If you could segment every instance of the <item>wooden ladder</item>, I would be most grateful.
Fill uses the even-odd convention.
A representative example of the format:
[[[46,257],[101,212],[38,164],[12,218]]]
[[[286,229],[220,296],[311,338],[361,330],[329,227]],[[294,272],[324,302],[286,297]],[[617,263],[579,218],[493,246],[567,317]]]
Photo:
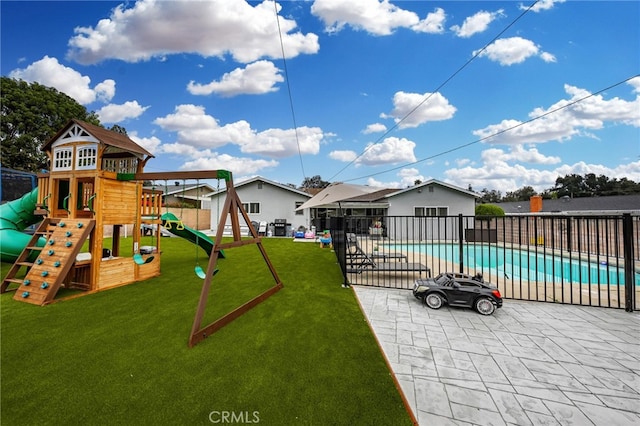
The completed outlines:
[[[0,287],[0,293],[4,293],[8,291],[9,285],[13,283],[22,284],[23,279],[15,279],[16,276],[22,267],[29,269],[34,264],[28,260],[42,251],[44,247],[37,246],[38,241],[42,236],[47,241],[55,229],[60,219],[53,219],[45,218],[40,224],[38,228],[34,233],[26,246],[16,260],[8,272]]]
[[[38,305],[43,305],[52,301],[61,285],[71,270],[76,257],[95,225],[95,219],[49,219],[44,220],[10,270],[2,284],[2,293],[12,283],[17,283],[19,286],[13,298],[16,300]],[[14,279],[21,266],[29,268],[24,279]],[[46,242],[44,247],[38,247],[36,243],[40,237],[44,237]],[[28,260],[34,253],[39,251],[39,255],[33,263]]]

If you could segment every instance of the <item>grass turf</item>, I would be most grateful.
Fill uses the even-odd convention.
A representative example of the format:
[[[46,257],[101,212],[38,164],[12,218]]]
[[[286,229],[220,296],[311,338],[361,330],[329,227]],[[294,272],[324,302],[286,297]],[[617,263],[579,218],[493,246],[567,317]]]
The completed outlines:
[[[191,349],[186,346],[202,284],[192,271],[195,264],[194,246],[177,237],[162,240],[162,275],[154,279],[42,307],[13,301],[13,293],[1,294],[1,371],[0,420],[3,425],[64,424],[201,424],[221,423],[226,411],[229,420],[278,425],[303,424],[381,424],[398,425],[411,423],[391,376],[352,291],[341,288],[341,277],[334,253],[315,244],[292,243],[290,239],[264,239],[264,246],[285,288]],[[215,277],[203,326],[275,284],[255,245],[225,250],[227,257],[219,262],[220,273]],[[201,265],[206,267],[206,254],[199,252]],[[3,278],[11,265],[2,264]]]

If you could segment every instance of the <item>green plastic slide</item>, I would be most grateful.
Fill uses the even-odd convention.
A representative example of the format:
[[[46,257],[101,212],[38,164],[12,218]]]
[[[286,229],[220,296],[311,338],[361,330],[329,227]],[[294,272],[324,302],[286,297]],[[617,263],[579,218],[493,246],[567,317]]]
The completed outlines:
[[[172,213],[166,212],[161,217],[163,227],[174,235],[178,236],[198,245],[210,256],[213,249],[214,243],[207,235],[199,231],[184,225],[180,219]],[[220,258],[224,258],[224,253],[220,250]]]
[[[4,204],[0,205],[0,261],[10,263],[14,263],[27,245],[32,236],[23,232],[28,227],[41,221],[42,217],[33,214],[36,207],[38,194],[38,189],[36,188],[20,198]],[[40,238],[37,242],[37,246],[42,247],[46,244],[45,238]],[[37,257],[38,252],[33,252],[33,258]],[[28,259],[32,261],[35,259]]]

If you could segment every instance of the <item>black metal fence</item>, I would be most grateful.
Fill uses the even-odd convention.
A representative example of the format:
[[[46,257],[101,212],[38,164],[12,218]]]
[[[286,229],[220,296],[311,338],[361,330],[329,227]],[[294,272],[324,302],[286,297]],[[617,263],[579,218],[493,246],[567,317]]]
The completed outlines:
[[[333,218],[328,226],[331,230],[336,254],[344,276],[345,283],[373,286],[410,289],[417,278],[436,275],[443,272],[481,273],[485,279],[497,285],[505,298],[616,308],[623,308],[629,311],[638,310],[637,301],[640,295],[640,217],[625,214],[608,216],[528,215],[483,218],[474,216],[422,217],[393,216],[379,217],[351,216]]]

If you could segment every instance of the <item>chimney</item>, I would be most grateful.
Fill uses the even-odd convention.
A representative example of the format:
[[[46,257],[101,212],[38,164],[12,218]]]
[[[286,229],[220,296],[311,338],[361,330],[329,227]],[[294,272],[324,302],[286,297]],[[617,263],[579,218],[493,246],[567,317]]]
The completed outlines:
[[[535,195],[530,197],[530,212],[533,213],[541,212],[542,210],[542,196],[539,195]]]

